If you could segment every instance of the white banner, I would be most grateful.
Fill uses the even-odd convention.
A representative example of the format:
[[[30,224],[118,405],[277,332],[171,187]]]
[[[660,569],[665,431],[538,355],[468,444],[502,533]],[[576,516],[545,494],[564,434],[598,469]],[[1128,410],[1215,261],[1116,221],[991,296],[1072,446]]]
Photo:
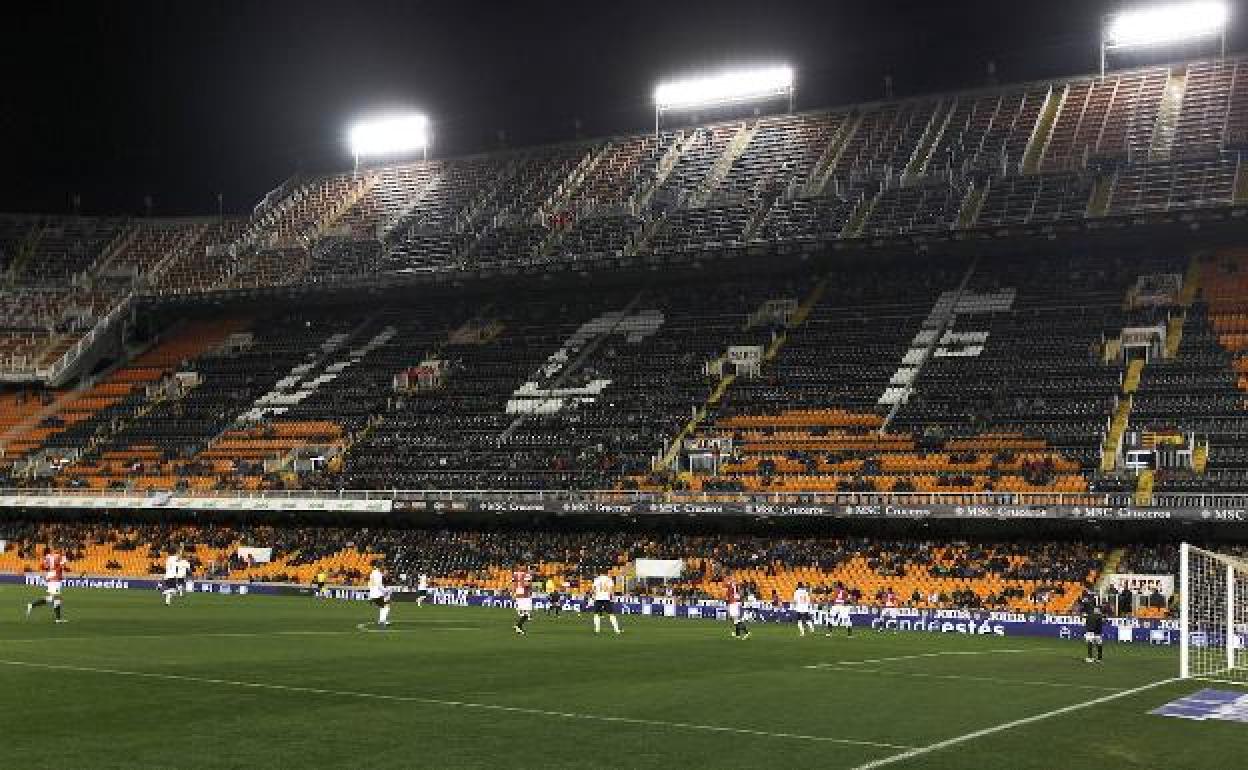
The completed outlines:
[[[1114,574],[1109,581],[1109,585],[1120,591],[1127,589],[1137,594],[1150,595],[1156,591],[1167,597],[1171,596],[1174,592],[1175,577],[1171,575],[1121,574]]]
[[[636,574],[637,578],[656,578],[675,579],[680,577],[683,572],[683,560],[637,559],[635,563]]]
[[[250,559],[251,563],[258,564],[268,564],[272,559],[272,548],[268,547],[260,547],[240,546],[237,550],[237,554],[241,559],[246,560]]]

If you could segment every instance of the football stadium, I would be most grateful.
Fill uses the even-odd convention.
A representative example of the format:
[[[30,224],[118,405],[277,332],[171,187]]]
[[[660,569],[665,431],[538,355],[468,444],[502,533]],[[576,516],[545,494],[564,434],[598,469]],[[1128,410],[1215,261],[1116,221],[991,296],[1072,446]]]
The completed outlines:
[[[228,2],[13,9],[11,85],[0,122],[13,153],[0,203],[0,333],[0,767],[552,767],[1245,768],[1248,749],[1248,5],[1231,2],[718,5]]]

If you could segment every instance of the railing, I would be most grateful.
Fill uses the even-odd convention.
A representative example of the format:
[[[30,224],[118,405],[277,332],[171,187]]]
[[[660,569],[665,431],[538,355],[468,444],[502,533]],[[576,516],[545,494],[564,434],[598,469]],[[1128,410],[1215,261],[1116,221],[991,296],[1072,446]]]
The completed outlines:
[[[48,383],[52,383],[71,366],[77,361],[78,357],[82,355],[93,346],[98,339],[108,331],[121,315],[128,311],[134,298],[134,294],[130,294],[123,299],[95,324],[91,330],[49,367],[41,367],[36,370],[36,376]]]
[[[901,492],[885,493],[863,492],[717,492],[610,490],[413,490],[391,489],[351,490],[194,490],[109,490],[78,488],[0,488],[0,497],[55,498],[71,499],[84,497],[125,499],[164,496],[188,499],[235,500],[320,500],[393,501],[507,503],[528,502],[577,503],[668,503],[687,504],[718,503],[861,506],[914,506],[1077,507],[1146,509],[1197,508],[1248,511],[1248,493],[1205,494],[1155,493],[1150,506],[1134,506],[1133,492],[1113,493],[1009,492]]]

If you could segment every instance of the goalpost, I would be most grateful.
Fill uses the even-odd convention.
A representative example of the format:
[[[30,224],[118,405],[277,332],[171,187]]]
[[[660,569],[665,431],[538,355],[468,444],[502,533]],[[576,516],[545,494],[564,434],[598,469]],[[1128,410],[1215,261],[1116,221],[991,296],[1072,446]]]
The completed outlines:
[[[1238,684],[1248,684],[1248,653],[1244,649],[1248,634],[1248,564],[1236,558],[1216,553],[1183,543],[1180,547],[1180,677],[1216,679]]]

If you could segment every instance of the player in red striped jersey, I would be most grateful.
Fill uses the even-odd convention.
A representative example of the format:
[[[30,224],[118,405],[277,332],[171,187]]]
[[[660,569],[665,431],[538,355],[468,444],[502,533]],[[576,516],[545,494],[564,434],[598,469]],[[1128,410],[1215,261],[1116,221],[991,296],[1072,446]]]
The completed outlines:
[[[831,629],[836,626],[845,626],[848,636],[852,636],[853,630],[852,620],[849,607],[851,599],[849,592],[842,582],[837,582],[833,596],[833,600],[828,617],[828,630],[825,635],[831,637]]]
[[[725,599],[727,606],[727,614],[729,619],[733,624],[733,637],[739,639],[747,639],[750,634],[746,625],[742,605],[742,588],[733,576],[729,575],[725,577]]]
[[[46,596],[28,603],[26,613],[29,618],[34,608],[47,605],[51,606],[56,623],[62,623],[66,622],[62,616],[62,604],[61,589],[64,576],[69,567],[67,559],[63,554],[49,546],[45,548],[42,564],[46,585]]]
[[[512,573],[512,593],[517,614],[517,618],[514,629],[517,634],[523,635],[527,633],[524,627],[527,622],[531,619],[533,606],[532,589],[533,576],[527,565],[521,565]]]
[[[900,615],[899,611],[900,603],[898,596],[891,587],[886,590],[883,602],[883,609],[881,610],[879,631],[882,633],[888,628],[891,622],[893,632],[897,634],[897,626]]]

